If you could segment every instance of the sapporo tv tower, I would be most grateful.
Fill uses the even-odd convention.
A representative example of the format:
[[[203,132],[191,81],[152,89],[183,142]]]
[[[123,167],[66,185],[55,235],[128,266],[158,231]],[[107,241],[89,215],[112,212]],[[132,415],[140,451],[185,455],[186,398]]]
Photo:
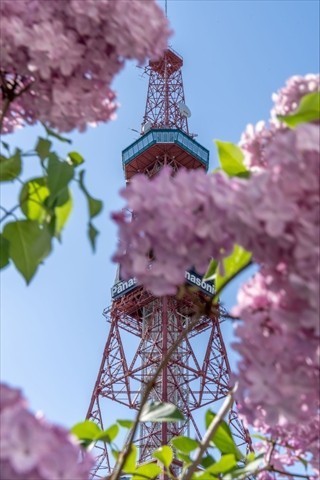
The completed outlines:
[[[159,363],[170,347],[188,324],[196,308],[196,302],[210,299],[214,291],[212,283],[203,281],[195,272],[190,271],[185,274],[186,283],[196,288],[197,293],[189,292],[181,299],[171,296],[157,298],[136,283],[135,279],[123,280],[120,272],[112,289],[112,305],[104,313],[110,325],[109,333],[86,419],[94,420],[102,429],[108,426],[108,413],[112,407],[112,402],[119,402],[130,409],[139,410],[142,391]],[[142,423],[135,443],[139,450],[139,463],[151,460],[151,453],[161,445],[168,444],[172,437],[191,433],[196,438],[202,438],[193,413],[206,405],[218,409],[213,405],[228,394],[230,369],[225,346],[220,329],[221,315],[216,313],[203,316],[174,354],[156,382],[150,396],[150,401],[172,402],[184,413],[185,420],[175,423]],[[122,152],[122,159],[125,178],[128,183],[136,173],[142,173],[151,178],[165,165],[170,165],[174,172],[181,168],[208,170],[209,151],[195,141],[188,128],[188,119],[190,111],[185,102],[181,69],[184,60],[170,48],[159,61],[151,61],[146,68],[149,79],[146,107],[142,127],[141,137]],[[96,445],[98,456],[92,478],[97,479],[105,477],[112,471],[112,459],[105,444]],[[234,410],[228,418],[238,445],[247,448],[251,440]]]

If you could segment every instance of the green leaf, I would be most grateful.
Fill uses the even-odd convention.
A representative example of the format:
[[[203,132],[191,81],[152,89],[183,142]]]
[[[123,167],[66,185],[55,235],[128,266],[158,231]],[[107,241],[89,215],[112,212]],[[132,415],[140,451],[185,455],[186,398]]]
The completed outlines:
[[[141,422],[172,422],[179,421],[184,419],[183,415],[176,406],[170,403],[154,402],[150,402],[152,403],[147,404],[143,407],[140,419]]]
[[[187,454],[195,450],[199,445],[197,441],[188,437],[184,436],[177,436],[179,437],[174,437],[171,441],[171,442],[175,449]]]
[[[130,448],[130,452],[126,459],[126,460],[123,467],[123,471],[126,473],[132,473],[134,472],[136,468],[137,458],[137,448],[133,443]]]
[[[206,469],[212,465],[212,464],[216,463],[214,458],[210,455],[208,455],[202,459],[201,462],[201,466]]]
[[[68,156],[73,165],[77,166],[82,164],[83,162],[84,164],[84,158],[77,152],[73,151],[68,153]]]
[[[290,127],[293,128],[300,124],[320,120],[320,92],[314,92],[306,95],[302,97],[298,107],[297,107],[296,111],[289,115],[284,116],[280,115],[278,117],[279,120],[283,122]]]
[[[96,239],[100,232],[97,230],[91,222],[89,222],[88,225],[88,235],[89,239],[93,252],[97,251],[96,250]]]
[[[16,149],[14,154],[8,158],[1,155],[0,158],[0,181],[9,181],[13,180],[20,175],[22,169],[21,154],[21,150]]]
[[[54,153],[49,156],[48,168],[47,172],[48,176],[48,186],[50,193],[50,197],[48,201],[50,206],[55,206],[57,198],[63,194],[63,192],[67,192],[67,187],[74,175],[74,167],[65,162],[60,161]],[[63,200],[62,203],[66,203]]]
[[[232,471],[232,473],[227,474],[223,476],[223,480],[233,480],[235,477],[239,480],[244,480],[252,477],[250,476],[255,473],[260,469],[262,460],[263,459],[259,458],[247,464],[241,468],[236,469]]]
[[[243,460],[243,455],[238,448],[235,443],[230,429],[226,422],[222,421],[218,427],[215,433],[211,439],[213,444],[219,449],[222,454],[234,454],[237,460]],[[205,417],[206,425],[207,429],[216,416],[216,414],[209,410],[206,413]]]
[[[117,424],[113,424],[115,425],[112,425],[107,429],[103,431],[97,435],[96,440],[100,440],[105,442],[110,443],[115,439],[119,432],[119,427]]]
[[[208,268],[203,278],[204,281],[214,280],[216,271],[218,264],[218,263],[216,260],[212,259],[209,264]]]
[[[10,154],[10,149],[9,144],[3,141],[1,141],[1,143],[7,152]]]
[[[183,461],[186,466],[190,465],[192,462],[192,460],[189,455],[185,454],[181,452],[177,452],[176,455],[177,459]]]
[[[118,460],[120,453],[120,451],[115,449],[111,449],[111,452],[113,456],[115,459],[116,460]]]
[[[132,428],[132,427],[134,423],[133,421],[129,420],[117,420],[117,422],[120,426],[128,429]]]
[[[71,144],[73,142],[70,139],[63,137],[58,134],[49,128],[47,127],[42,123],[42,124],[45,129],[48,136],[51,136],[57,139],[62,142]]]
[[[38,140],[35,150],[38,154],[40,158],[42,161],[46,159],[49,155],[52,142],[46,139],[39,137]]]
[[[0,232],[0,270],[9,264],[9,242]]]
[[[219,477],[216,476],[207,472],[208,471],[200,471],[202,470],[195,472],[192,476],[192,480],[213,480],[217,479],[218,480]]]
[[[82,422],[81,422],[72,427],[71,432],[73,434],[80,440],[90,440],[92,443],[102,431],[100,427],[95,423],[92,421],[87,420]]]
[[[251,263],[252,254],[240,246],[235,244],[233,251],[229,256],[224,258],[218,267],[215,279],[215,286],[217,290],[221,293],[222,288],[233,278],[241,271]]]
[[[213,474],[219,474],[227,472],[234,468],[237,464],[237,462],[234,454],[225,454],[227,455],[223,455],[219,461],[209,467],[208,467],[206,471]]]
[[[222,170],[230,176],[238,176],[246,178],[250,176],[250,173],[247,169],[244,164],[244,155],[241,149],[236,145],[232,143],[215,140],[218,151],[219,160]]]
[[[87,199],[90,219],[91,219],[96,216],[101,212],[103,205],[102,201],[93,198],[88,192],[84,184],[84,170],[82,170],[79,175],[79,184],[81,189],[85,195]]]
[[[69,192],[69,196],[67,201],[63,204],[59,206],[55,207],[54,211],[55,215],[55,235],[59,236],[69,217],[73,207],[73,202],[70,190]]]
[[[167,468],[171,465],[173,458],[173,452],[171,447],[167,445],[165,445],[160,447],[152,453],[152,456],[157,459]]]
[[[15,265],[18,270],[22,274],[28,285],[42,260],[48,256],[51,250],[51,237],[47,227],[39,226],[38,222],[29,220],[19,220],[5,225],[3,232],[4,237],[10,242],[9,254]]]
[[[48,212],[46,207],[45,202],[49,195],[49,190],[46,183],[46,179],[42,177],[38,177],[30,180],[24,184],[21,190],[19,198],[20,206],[21,210],[29,220],[35,220],[41,223],[47,218]]]
[[[132,479],[137,480],[146,480],[146,478],[151,479],[153,479],[157,477],[161,472],[161,468],[157,465],[154,463],[148,463],[137,467],[134,472],[133,475]]]

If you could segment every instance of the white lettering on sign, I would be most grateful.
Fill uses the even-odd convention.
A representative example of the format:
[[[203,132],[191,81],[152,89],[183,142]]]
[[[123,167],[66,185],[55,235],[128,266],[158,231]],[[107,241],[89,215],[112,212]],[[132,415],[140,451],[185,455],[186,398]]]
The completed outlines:
[[[135,288],[137,286],[137,282],[135,278],[132,278],[126,281],[121,281],[112,286],[111,293],[111,295],[112,299],[119,298],[117,297],[121,296]]]
[[[212,282],[208,282],[203,280],[201,276],[200,276],[194,272],[190,271],[186,271],[185,274],[185,278],[187,282],[188,283],[196,286],[202,291],[210,296],[214,296],[214,288]]]

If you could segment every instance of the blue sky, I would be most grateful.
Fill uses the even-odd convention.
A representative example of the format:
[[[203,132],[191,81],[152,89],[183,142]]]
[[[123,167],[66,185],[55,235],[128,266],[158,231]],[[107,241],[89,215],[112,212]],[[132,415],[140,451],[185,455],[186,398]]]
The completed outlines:
[[[124,184],[120,152],[139,136],[132,129],[140,129],[146,101],[147,79],[132,61],[114,81],[120,107],[115,121],[84,132],[69,135],[73,140],[72,149],[77,150],[86,158],[86,184],[94,196],[103,199],[105,207],[96,224],[100,230],[97,253],[92,255],[86,236],[86,205],[84,199],[75,190],[74,197],[75,209],[63,235],[62,245],[55,244],[54,251],[39,271],[28,288],[13,267],[7,268],[1,275],[1,379],[23,388],[34,410],[43,410],[49,419],[68,425],[74,424],[85,416],[98,371],[108,330],[102,311],[110,302],[110,292],[116,269],[110,260],[116,244],[116,230],[110,219],[110,212],[119,209],[123,203],[117,193]],[[319,5],[317,1],[260,1],[168,0],[168,15],[175,33],[171,39],[171,46],[184,57],[183,77],[187,104],[193,113],[188,124],[190,131],[198,134],[197,140],[210,150],[212,170],[217,164],[213,138],[237,142],[246,125],[268,118],[271,105],[271,94],[283,85],[286,79],[292,75],[319,72]],[[24,128],[4,140],[25,149],[32,147],[38,135],[43,133],[40,127]],[[227,306],[234,304],[239,281],[225,293],[224,300]],[[12,206],[16,200],[11,188],[3,187],[2,200]],[[121,407],[110,406],[110,424],[114,417],[128,417]],[[232,338],[232,324],[224,325],[225,340],[228,345]],[[31,163],[26,169],[30,176],[36,175],[34,167]],[[57,143],[57,149],[63,152],[65,148]],[[232,365],[235,356],[230,352]]]

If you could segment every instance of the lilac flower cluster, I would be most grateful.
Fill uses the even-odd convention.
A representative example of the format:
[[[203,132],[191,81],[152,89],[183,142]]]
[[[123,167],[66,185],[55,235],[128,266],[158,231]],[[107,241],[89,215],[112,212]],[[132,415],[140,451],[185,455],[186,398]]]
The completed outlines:
[[[31,413],[27,408],[27,404],[20,391],[0,383],[0,478],[6,480],[87,480],[94,461],[90,454],[81,450],[66,429],[46,423],[43,418],[39,418]]]
[[[165,48],[169,32],[166,20],[161,9],[154,0],[141,1],[85,0],[54,0],[48,1],[36,0],[0,1],[1,31],[0,41],[2,82],[14,75],[18,75],[18,79],[31,77],[32,83],[26,91],[12,102],[4,123],[4,132],[10,132],[23,121],[32,125],[38,120],[61,131],[69,131],[75,128],[83,130],[87,124],[110,120],[116,108],[115,95],[110,86],[113,78],[123,66],[125,59],[136,59],[140,62],[161,55]],[[4,99],[0,100],[0,108],[4,109]]]
[[[275,103],[270,116],[270,124],[268,125],[264,122],[258,122],[256,126],[249,124],[241,137],[239,144],[245,154],[245,163],[247,167],[253,170],[266,167],[265,151],[268,144],[272,139],[274,134],[280,129],[285,129],[285,127],[277,118],[278,115],[287,115],[293,113],[296,109],[302,97],[306,94],[316,92],[320,90],[320,75],[309,74],[304,77],[300,76],[294,76],[289,78],[285,86],[276,93],[273,94],[272,98]]]
[[[173,177],[171,169],[167,166],[157,176],[150,180],[145,175],[136,175],[128,187],[120,192],[127,201],[128,209],[134,212],[134,222],[124,211],[114,214],[114,218],[118,224],[120,232],[120,242],[113,260],[121,264],[122,273],[125,277],[134,276],[151,291],[156,295],[175,294],[178,286],[184,283],[185,270],[194,267],[198,273],[205,273],[210,257],[218,258],[231,252],[234,242],[234,238],[226,226],[226,212],[228,207],[229,189],[228,179],[222,174],[208,176],[204,171],[182,169]]]

